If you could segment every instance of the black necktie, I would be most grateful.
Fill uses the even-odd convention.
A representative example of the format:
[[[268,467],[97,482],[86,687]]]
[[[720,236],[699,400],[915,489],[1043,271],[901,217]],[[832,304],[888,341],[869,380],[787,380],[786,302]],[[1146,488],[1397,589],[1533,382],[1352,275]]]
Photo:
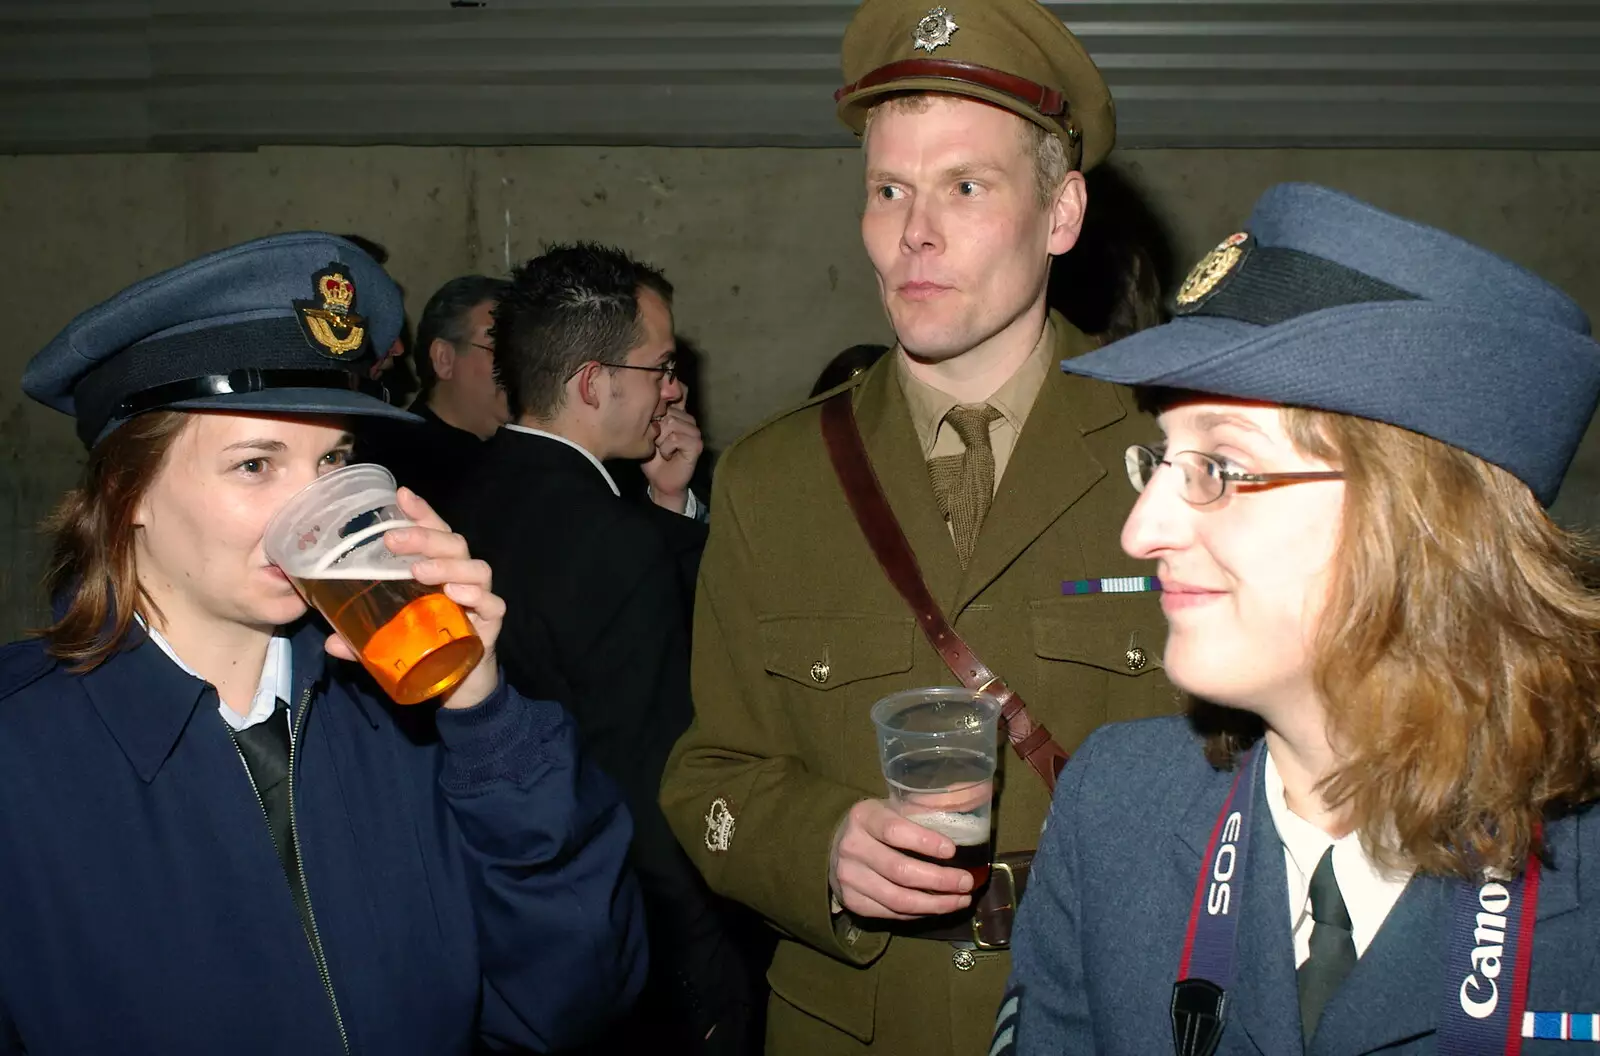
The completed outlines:
[[[233,734],[263,808],[271,837],[309,938],[311,932],[309,905],[291,823],[290,800],[290,729],[288,708],[280,698],[272,714],[268,719]]]
[[[1335,877],[1333,866],[1333,849],[1331,845],[1322,857],[1311,878],[1309,890],[1313,926],[1309,941],[1310,955],[1297,972],[1300,1006],[1304,1040],[1309,1046],[1324,1008],[1354,967],[1357,957],[1352,934],[1352,923]]]

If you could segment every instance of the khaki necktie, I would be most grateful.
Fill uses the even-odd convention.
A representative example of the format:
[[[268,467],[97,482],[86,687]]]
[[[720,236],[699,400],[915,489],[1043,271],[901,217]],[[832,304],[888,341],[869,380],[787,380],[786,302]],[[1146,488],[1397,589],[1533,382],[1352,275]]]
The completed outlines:
[[[949,522],[958,558],[963,569],[968,566],[985,516],[993,498],[995,482],[995,461],[989,434],[989,424],[1000,416],[1000,412],[988,404],[952,407],[944,419],[962,440],[966,450],[959,455],[941,456],[930,460],[928,464],[932,485],[942,511]]]

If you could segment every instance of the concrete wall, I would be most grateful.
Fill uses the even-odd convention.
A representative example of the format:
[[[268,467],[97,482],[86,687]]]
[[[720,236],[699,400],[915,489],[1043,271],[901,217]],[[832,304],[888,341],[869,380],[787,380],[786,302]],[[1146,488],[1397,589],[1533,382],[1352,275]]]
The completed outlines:
[[[721,445],[803,395],[823,362],[845,345],[889,338],[858,236],[859,154],[854,150],[518,148],[286,148],[239,154],[0,157],[0,289],[7,322],[0,344],[0,640],[8,639],[40,615],[34,588],[42,550],[33,527],[81,465],[81,451],[66,420],[23,399],[17,385],[22,366],[73,314],[136,279],[203,252],[273,231],[310,227],[363,233],[391,249],[391,271],[406,286],[413,319],[438,283],[464,271],[499,272],[553,240],[588,238],[620,244],[661,266],[678,287],[678,327],[700,352],[705,425],[712,444]],[[1480,242],[1558,282],[1600,319],[1600,153],[1499,151],[1149,151],[1122,152],[1106,186],[1143,203],[1164,241],[1170,271],[1178,272],[1240,223],[1260,189],[1284,178],[1321,181]],[[1600,524],[1600,438],[1590,436],[1557,510],[1568,521]]]

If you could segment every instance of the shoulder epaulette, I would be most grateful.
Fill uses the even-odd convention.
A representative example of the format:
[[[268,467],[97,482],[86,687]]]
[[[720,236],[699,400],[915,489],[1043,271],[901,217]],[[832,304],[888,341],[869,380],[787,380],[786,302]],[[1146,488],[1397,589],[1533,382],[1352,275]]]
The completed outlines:
[[[775,413],[747,431],[730,445],[729,450],[781,421],[819,405],[839,392],[854,389],[863,384],[872,367],[851,377],[838,386]]]

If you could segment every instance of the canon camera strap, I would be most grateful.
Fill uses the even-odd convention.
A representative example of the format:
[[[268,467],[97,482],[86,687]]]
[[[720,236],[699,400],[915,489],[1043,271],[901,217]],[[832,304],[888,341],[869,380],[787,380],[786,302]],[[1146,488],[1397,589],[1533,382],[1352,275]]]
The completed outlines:
[[[1437,1038],[1440,1056],[1517,1056],[1521,1051],[1540,874],[1540,861],[1534,855],[1521,877],[1473,883],[1455,880],[1445,985]],[[1241,910],[1256,788],[1260,783],[1265,750],[1259,743],[1240,760],[1230,790],[1218,814],[1196,883],[1170,1010],[1176,1056],[1212,1056],[1218,1046],[1228,1015],[1228,991],[1234,980],[1239,914]]]

